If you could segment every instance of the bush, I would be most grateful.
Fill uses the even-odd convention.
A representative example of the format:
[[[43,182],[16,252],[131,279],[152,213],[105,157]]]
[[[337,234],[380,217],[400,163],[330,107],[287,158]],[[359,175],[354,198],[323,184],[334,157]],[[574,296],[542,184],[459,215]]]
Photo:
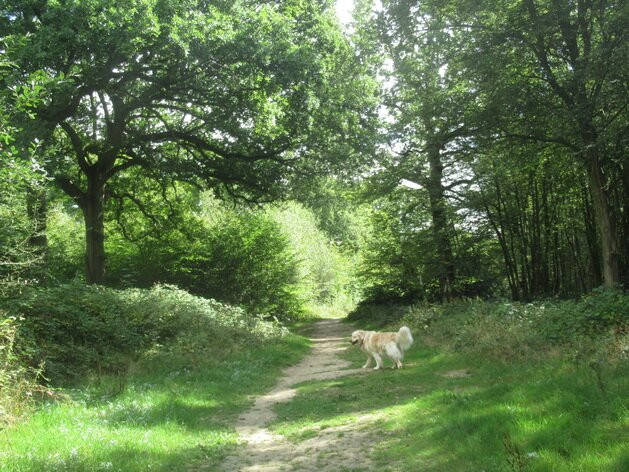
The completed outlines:
[[[31,368],[44,363],[46,376],[55,382],[93,372],[120,372],[125,370],[131,362],[150,350],[192,353],[201,357],[219,358],[224,353],[262,339],[269,340],[285,335],[285,329],[275,323],[266,322],[240,309],[195,296],[171,286],[157,286],[150,290],[136,289],[119,290],[76,283],[51,288],[26,288],[20,294],[2,302],[6,310],[21,318],[17,326],[16,346],[25,354]]]
[[[546,315],[540,328],[545,336],[552,340],[560,340],[572,336],[597,336],[609,332],[612,328],[629,326],[629,295],[619,289],[604,289],[600,288],[583,297],[578,301],[566,301],[548,306]]]
[[[370,303],[361,302],[348,316],[348,320],[353,321],[360,321],[375,326],[380,327],[398,322],[409,310],[409,306],[405,305],[390,303]]]
[[[285,320],[293,318],[302,313],[301,301],[297,295],[297,262],[289,247],[288,239],[281,233],[278,225],[265,215],[256,213],[243,213],[211,228],[202,242],[176,263],[170,280],[198,295],[217,299],[233,305],[241,306],[250,312]]]
[[[139,287],[148,288],[157,283],[173,284],[199,296],[213,298],[229,304],[241,306],[247,311],[283,320],[293,319],[303,315],[306,308],[323,304],[341,308],[352,306],[358,291],[352,269],[352,256],[346,254],[317,227],[317,222],[311,211],[296,203],[257,209],[229,206],[205,193],[186,206],[177,207],[178,218],[167,225],[156,226],[156,221],[146,221],[138,215],[124,217],[124,232],[120,223],[112,214],[106,230],[107,267],[105,285],[117,288]],[[57,280],[66,281],[83,277],[84,231],[81,212],[70,204],[57,203],[50,211],[48,224],[49,244],[47,263]],[[182,195],[193,198],[182,189]]]
[[[22,354],[16,350],[16,336],[19,320],[14,317],[10,317],[0,310],[0,427],[10,423],[24,411],[34,398],[34,393],[43,391],[36,382],[41,376],[41,368],[33,368],[28,366],[23,355],[33,350],[33,345],[22,345]]]

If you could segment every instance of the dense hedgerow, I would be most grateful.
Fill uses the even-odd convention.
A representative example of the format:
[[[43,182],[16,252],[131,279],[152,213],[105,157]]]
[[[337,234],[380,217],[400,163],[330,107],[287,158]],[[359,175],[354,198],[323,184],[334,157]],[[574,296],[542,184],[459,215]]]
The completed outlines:
[[[557,349],[572,353],[602,356],[607,360],[629,359],[629,295],[621,290],[600,289],[578,300],[561,301],[557,300],[531,303],[523,303],[500,301],[460,300],[438,305],[423,304],[410,306],[362,306],[349,316],[353,320],[370,321],[378,325],[408,325],[416,336],[444,347],[459,351],[478,352],[503,359],[518,358],[532,358]]]
[[[13,317],[16,332],[13,343],[15,357],[30,366],[44,365],[44,376],[54,384],[67,379],[93,373],[121,372],[146,352],[164,351],[189,356],[190,360],[199,359],[217,359],[232,351],[262,340],[268,341],[282,337],[288,331],[277,323],[265,321],[240,309],[211,300],[194,296],[173,286],[156,286],[149,290],[138,289],[116,290],[103,287],[73,283],[50,288],[26,288],[19,295],[3,300],[4,318]]]

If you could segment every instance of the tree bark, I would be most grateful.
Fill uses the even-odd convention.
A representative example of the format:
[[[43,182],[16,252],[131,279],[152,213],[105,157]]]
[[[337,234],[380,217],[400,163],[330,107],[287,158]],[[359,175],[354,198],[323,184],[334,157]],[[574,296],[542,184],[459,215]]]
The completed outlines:
[[[615,221],[610,206],[606,180],[603,174],[599,157],[597,134],[591,122],[581,121],[581,136],[584,148],[584,155],[593,206],[594,214],[600,236],[603,279],[604,286],[611,287],[620,285],[620,254]]]
[[[590,163],[588,167],[588,172],[594,212],[599,232],[601,243],[601,251],[603,267],[603,284],[608,287],[616,286],[620,284],[620,276],[619,251],[615,223],[612,216],[607,193],[608,193],[605,187],[604,178],[597,160]]]
[[[623,195],[622,212],[623,218],[622,222],[623,234],[621,241],[624,241],[623,255],[621,259],[622,263],[621,277],[625,288],[629,288],[629,164],[625,162],[623,169]]]
[[[443,183],[443,167],[440,154],[440,145],[434,144],[428,148],[428,158],[430,170],[430,176],[427,180],[427,188],[429,195],[433,235],[439,260],[439,271],[438,275],[442,300],[452,297],[452,286],[455,276],[455,268],[451,242],[448,233],[448,220],[446,210],[446,206]]]
[[[47,218],[48,204],[45,186],[35,184],[27,189],[27,214],[32,226],[32,232],[28,242],[36,255],[41,256],[45,255],[48,247],[48,243],[46,231],[47,227]]]
[[[85,221],[85,230],[86,252],[85,258],[86,270],[86,281],[90,284],[103,284],[105,273],[104,221],[105,185],[98,176],[88,176],[88,182],[87,189],[83,199],[82,209]]]

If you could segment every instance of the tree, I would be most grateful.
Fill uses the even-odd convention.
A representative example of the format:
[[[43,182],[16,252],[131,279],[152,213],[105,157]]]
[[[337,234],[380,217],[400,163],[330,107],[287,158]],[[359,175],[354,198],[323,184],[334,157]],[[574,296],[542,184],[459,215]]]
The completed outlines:
[[[46,163],[60,188],[75,201],[84,214],[86,238],[86,276],[89,283],[102,283],[105,269],[104,236],[104,209],[109,198],[130,199],[129,192],[116,192],[116,183],[132,168],[141,169],[143,177],[163,181],[184,181],[254,203],[277,197],[293,175],[331,169],[358,156],[353,145],[359,141],[356,130],[368,126],[370,115],[368,100],[373,87],[355,66],[350,45],[339,31],[327,3],[296,0],[280,2],[173,0],[6,1],[1,2],[2,21],[0,32],[8,38],[8,50],[21,72],[12,79],[17,82],[38,69],[48,74],[43,104],[36,109],[39,127],[30,132],[50,140],[57,154]],[[348,76],[358,80],[347,83]]]
[[[616,184],[622,189],[623,156],[626,152],[626,141],[620,137],[627,131],[627,112],[629,105],[627,62],[629,58],[627,24],[629,20],[629,7],[625,1],[605,1],[601,0],[564,2],[552,0],[520,0],[503,2],[497,6],[494,2],[478,5],[473,10],[466,4],[458,5],[458,17],[452,14],[450,20],[452,25],[470,33],[468,52],[470,63],[474,62],[479,88],[483,90],[498,126],[493,130],[508,138],[558,144],[566,148],[585,171],[600,240],[603,281],[606,286],[619,284],[621,253],[618,230],[620,214],[611,207],[612,189]]]
[[[432,217],[436,248],[442,287],[449,281],[447,236],[439,228],[448,226],[441,210],[448,207],[447,194],[479,222],[491,224],[502,247],[506,272],[515,298],[556,293],[572,293],[590,289],[600,272],[605,285],[619,284],[621,271],[628,273],[626,236],[627,232],[627,166],[626,161],[629,100],[626,63],[629,59],[626,26],[629,16],[626,2],[515,0],[501,2],[403,1],[383,1],[380,22],[381,40],[393,61],[392,109],[397,122],[391,133],[407,149],[394,165],[400,176],[421,184],[431,196]],[[458,177],[444,175],[448,166],[464,177],[472,169],[475,175],[473,187],[457,188],[454,196],[446,187]],[[577,268],[567,268],[570,260]],[[514,181],[501,181],[511,175]],[[559,165],[548,165],[551,158]]]
[[[419,184],[427,192],[430,208],[432,237],[436,253],[435,264],[442,299],[450,297],[456,274],[453,250],[453,231],[449,215],[450,207],[448,200],[452,191],[462,184],[469,183],[464,174],[461,158],[456,156],[461,152],[463,138],[471,134],[472,130],[465,121],[467,108],[473,105],[474,97],[461,74],[457,64],[458,46],[462,39],[459,32],[451,30],[436,13],[423,5],[416,5],[403,1],[386,1],[376,20],[379,32],[379,41],[392,60],[391,85],[387,101],[395,122],[391,125],[391,138],[404,149],[392,165],[399,176]]]
[[[24,198],[32,187],[41,188],[45,185],[45,177],[41,167],[31,160],[35,150],[32,146],[19,152],[17,140],[20,131],[15,125],[14,118],[18,115],[26,114],[27,120],[32,118],[25,112],[37,103],[37,93],[28,87],[15,89],[0,89],[0,287],[10,279],[27,279],[33,276],[33,272],[39,268],[46,243],[44,228],[37,223],[42,220],[37,217],[41,207],[38,202]],[[3,50],[0,54],[0,82],[14,70],[15,65],[7,60]]]

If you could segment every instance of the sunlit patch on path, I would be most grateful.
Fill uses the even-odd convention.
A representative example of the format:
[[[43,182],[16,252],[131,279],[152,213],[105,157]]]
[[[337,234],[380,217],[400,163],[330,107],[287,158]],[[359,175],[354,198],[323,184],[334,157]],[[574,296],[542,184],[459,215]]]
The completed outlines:
[[[460,369],[456,370],[452,370],[438,374],[441,376],[447,378],[467,378],[472,376],[470,375],[472,375],[470,371],[466,369]]]
[[[275,419],[273,408],[276,404],[290,401],[297,393],[295,386],[301,382],[326,380],[366,372],[362,369],[348,369],[350,363],[340,358],[339,354],[348,348],[349,333],[344,337],[346,329],[338,320],[325,320],[317,323],[314,327],[312,352],[299,363],[285,370],[275,388],[264,395],[257,397],[252,408],[239,417],[236,428],[243,443],[235,454],[226,458],[217,470],[253,472],[291,470],[310,471],[336,471],[344,469],[367,471],[373,469],[368,455],[373,439],[368,428],[378,419],[372,415],[365,415],[351,420],[346,423],[319,431],[317,435],[295,444],[268,430],[265,426]],[[209,466],[204,470],[216,470]]]

